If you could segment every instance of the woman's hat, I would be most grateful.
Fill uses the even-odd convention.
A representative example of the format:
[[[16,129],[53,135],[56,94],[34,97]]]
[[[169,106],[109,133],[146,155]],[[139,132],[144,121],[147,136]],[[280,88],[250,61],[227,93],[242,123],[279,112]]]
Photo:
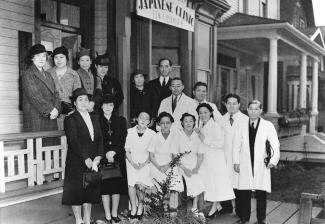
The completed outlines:
[[[45,45],[40,44],[36,44],[32,46],[29,51],[29,56],[32,57],[37,54],[46,52],[46,53],[50,54],[53,52],[49,51],[46,51],[46,50],[44,46]]]
[[[90,93],[89,95],[86,90],[83,88],[78,88],[74,90],[71,97],[70,98],[72,102],[75,102],[78,97],[84,95],[88,95],[86,96],[90,97]]]
[[[105,94],[102,99],[102,104],[109,103],[115,103],[115,97],[113,95],[109,94]]]
[[[65,56],[68,61],[69,59],[69,53],[67,48],[63,46],[59,47],[55,49],[54,50],[52,54],[52,58],[54,59],[55,55],[60,54],[66,55]]]
[[[83,48],[81,47],[79,52],[77,52],[77,59],[79,60],[82,56],[86,56],[86,55],[90,57],[91,59],[91,50],[89,49]]]
[[[110,60],[111,62],[108,52],[104,53],[106,54],[100,55],[97,54],[97,56],[95,60],[95,64],[98,65],[104,65],[109,66],[110,64]]]
[[[144,71],[140,70],[135,70],[131,75],[131,82],[135,81],[134,80],[134,77],[137,75],[142,74],[145,79],[146,79],[147,75]]]

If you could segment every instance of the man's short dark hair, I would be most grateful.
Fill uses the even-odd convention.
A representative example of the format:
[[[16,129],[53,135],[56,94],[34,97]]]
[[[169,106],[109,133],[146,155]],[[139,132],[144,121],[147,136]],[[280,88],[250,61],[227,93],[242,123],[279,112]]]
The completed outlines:
[[[208,87],[207,83],[201,82],[196,82],[193,88],[193,90],[197,90],[195,89],[198,88],[199,86],[203,86],[207,88],[205,89],[208,89]]]
[[[237,99],[237,102],[240,103],[240,97],[236,94],[230,93],[226,96],[225,101],[227,103],[229,98],[233,98]]]
[[[184,85],[183,82],[183,80],[179,77],[175,77],[171,79],[171,83],[176,80],[180,80],[183,85]]]
[[[172,66],[172,61],[170,59],[166,58],[161,58],[158,62],[158,68],[161,64],[161,62],[167,60],[168,61],[170,66]]]

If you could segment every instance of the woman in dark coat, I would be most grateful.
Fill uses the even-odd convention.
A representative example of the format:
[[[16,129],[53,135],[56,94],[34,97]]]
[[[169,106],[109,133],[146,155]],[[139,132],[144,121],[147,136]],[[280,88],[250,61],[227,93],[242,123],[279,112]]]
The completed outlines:
[[[119,223],[120,221],[119,217],[117,216],[120,197],[120,194],[127,194],[128,190],[126,173],[125,154],[125,150],[124,148],[126,139],[127,131],[126,119],[124,117],[115,115],[113,112],[115,103],[115,98],[110,95],[106,95],[103,97],[102,106],[103,114],[102,114],[100,122],[103,135],[104,147],[104,154],[108,161],[109,162],[118,162],[120,166],[122,172],[123,178],[114,178],[105,180],[102,182],[101,191],[103,204],[105,212],[105,217],[107,221],[113,221],[113,223]],[[110,200],[112,200],[112,209],[110,206]]]
[[[157,115],[158,110],[159,106],[159,100],[158,96],[154,90],[148,86],[145,82],[146,74],[140,71],[136,71],[132,74],[131,78],[130,99],[130,104],[131,123],[132,121],[135,125],[135,121],[138,116],[140,112],[146,112],[150,115],[151,119],[151,124],[150,122],[149,127],[153,127],[156,125],[153,125],[154,122]]]
[[[111,63],[111,61],[108,54],[106,53],[102,55],[98,55],[95,60],[95,69],[94,74],[98,76],[100,79],[102,83],[101,84],[102,92],[101,97],[107,94],[114,96],[115,100],[114,105],[114,113],[117,114],[119,106],[122,104],[124,97],[120,82],[109,72],[109,67]],[[100,98],[99,100],[97,95],[94,99],[95,102],[100,102],[101,100]]]
[[[84,189],[82,185],[83,173],[88,169],[98,171],[98,165],[103,153],[103,139],[98,117],[88,113],[89,103],[88,95],[86,90],[82,88],[78,88],[73,92],[72,101],[76,108],[75,112],[65,118],[64,123],[64,129],[66,134],[68,146],[66,161],[65,174],[63,190],[62,204],[67,205],[71,205],[76,219],[76,224],[83,223],[90,224],[91,204],[100,203],[100,187],[96,187]],[[83,206],[83,219],[81,210]]]
[[[44,46],[40,44],[36,44],[29,49],[28,64],[28,68],[22,76],[22,80],[23,112],[23,123],[24,131],[28,132],[37,131],[49,131],[58,129],[56,120],[60,110],[59,95],[55,87],[55,83],[50,74],[44,71],[43,66],[45,65],[47,58],[47,52]]]

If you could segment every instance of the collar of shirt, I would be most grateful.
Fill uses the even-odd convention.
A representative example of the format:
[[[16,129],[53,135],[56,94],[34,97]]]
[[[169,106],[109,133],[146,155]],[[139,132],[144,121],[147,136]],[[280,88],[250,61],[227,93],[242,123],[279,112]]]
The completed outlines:
[[[169,76],[166,77],[160,76],[159,79],[161,86],[164,80],[165,77],[166,86],[169,80]]]
[[[232,115],[232,119],[233,117],[234,121],[239,114],[239,111],[237,112],[236,113]],[[230,114],[229,112],[228,114],[228,119],[229,119],[231,115]]]

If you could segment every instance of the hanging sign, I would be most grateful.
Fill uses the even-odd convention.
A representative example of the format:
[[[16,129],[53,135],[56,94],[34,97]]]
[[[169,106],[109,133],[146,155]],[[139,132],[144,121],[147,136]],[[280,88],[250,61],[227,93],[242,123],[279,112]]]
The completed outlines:
[[[136,9],[137,15],[144,17],[167,24],[183,29],[194,32],[195,12],[194,10],[189,8],[184,4],[182,0],[137,0]]]

